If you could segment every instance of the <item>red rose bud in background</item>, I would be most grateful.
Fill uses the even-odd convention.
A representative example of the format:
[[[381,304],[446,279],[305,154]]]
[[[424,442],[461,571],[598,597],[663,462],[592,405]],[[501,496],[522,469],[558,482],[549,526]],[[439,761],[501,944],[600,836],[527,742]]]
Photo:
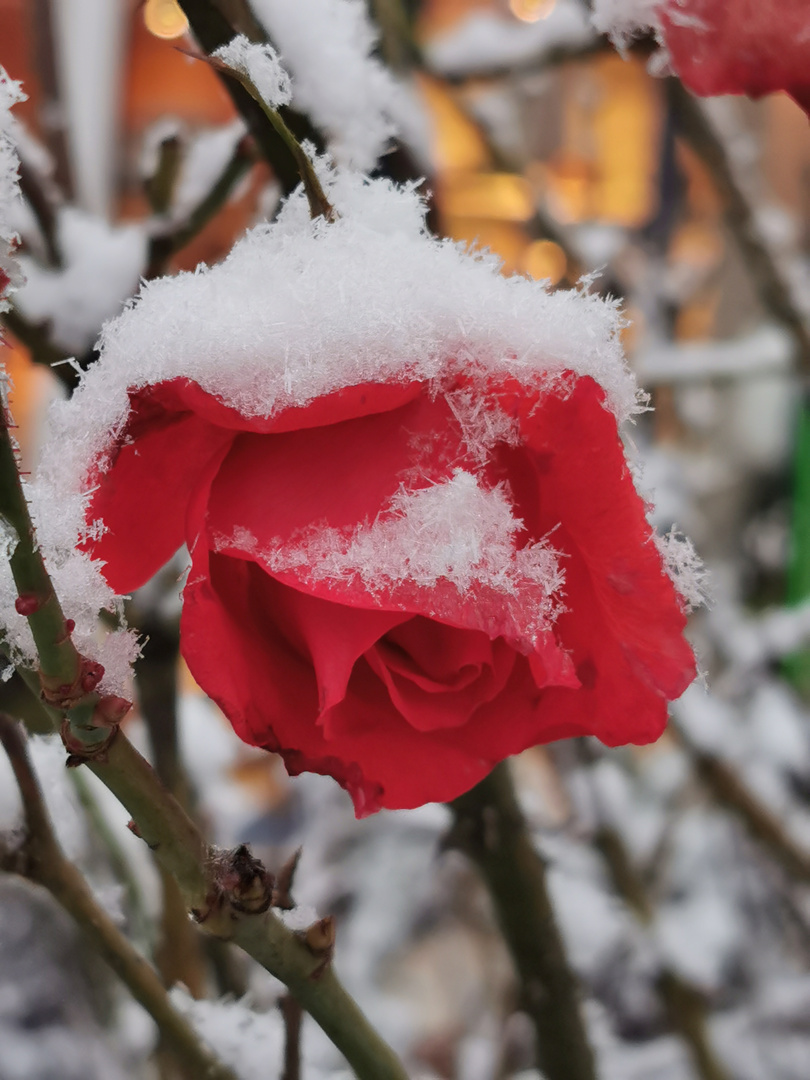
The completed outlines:
[[[146,285],[138,302],[105,330],[102,355],[73,400],[59,407],[46,468],[53,484],[79,483],[87,493],[87,521],[105,524],[85,542],[116,592],[126,592],[145,582],[185,541],[192,555],[181,628],[182,653],[197,681],[221,707],[242,739],[281,754],[291,774],[307,770],[331,775],[350,792],[358,814],[450,799],[476,784],[499,760],[541,742],[590,733],[610,744],[655,740],[666,725],[667,701],[679,696],[695,675],[682,601],[668,574],[626,464],[617,423],[635,409],[635,388],[622,360],[616,305],[581,292],[548,294],[537,282],[500,277],[498,263],[428,237],[416,192],[339,173],[329,192],[341,216],[333,223],[309,220],[303,198],[293,196],[276,223],[251,232],[219,267]]]
[[[752,97],[782,90],[790,94],[805,111],[810,113],[810,3],[806,0],[664,0],[658,10],[664,41],[670,54],[672,67],[686,85],[697,95],[745,94]]]

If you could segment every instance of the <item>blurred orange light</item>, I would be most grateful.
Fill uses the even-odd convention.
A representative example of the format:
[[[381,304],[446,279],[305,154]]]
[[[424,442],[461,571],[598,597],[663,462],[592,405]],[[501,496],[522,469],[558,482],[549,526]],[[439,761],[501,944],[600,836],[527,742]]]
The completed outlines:
[[[146,0],[143,16],[146,27],[155,36],[165,39],[172,39],[182,36],[188,28],[188,20],[176,0]]]
[[[552,241],[548,240],[538,240],[529,244],[523,256],[523,270],[537,280],[549,280],[553,286],[562,279],[567,269],[567,259],[565,253],[561,247]]]
[[[555,7],[556,0],[510,0],[509,6],[513,14],[519,19],[526,22],[536,22],[549,16]]]
[[[524,178],[509,173],[468,173],[456,172],[447,174],[440,185],[441,204],[444,211],[454,217],[465,217],[519,222],[528,220],[535,213],[530,185]]]

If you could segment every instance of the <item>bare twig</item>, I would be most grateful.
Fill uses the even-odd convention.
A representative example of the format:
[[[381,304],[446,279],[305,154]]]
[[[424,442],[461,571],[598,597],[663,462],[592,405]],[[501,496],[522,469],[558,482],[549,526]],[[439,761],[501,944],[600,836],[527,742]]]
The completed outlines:
[[[42,96],[41,123],[43,132],[55,166],[55,179],[64,196],[69,199],[73,194],[73,180],[66,129],[67,116],[58,76],[58,67],[56,59],[52,0],[33,0],[29,7],[31,32],[34,45],[32,53],[36,61]]]
[[[791,877],[803,883],[810,883],[810,853],[798,845],[786,831],[782,823],[741,781],[732,767],[713,754],[697,746],[689,737],[683,726],[673,719],[669,729],[686,751],[701,780],[709,789],[719,804],[734,813],[744,825],[749,834],[760,844],[766,853],[776,860]]]
[[[169,259],[190,243],[214,217],[227,201],[234,189],[253,163],[254,158],[247,140],[242,139],[210,190],[191,212],[186,220],[172,227],[170,231],[156,235],[150,241],[145,278],[152,279],[162,274]]]
[[[285,1036],[284,1065],[281,1080],[301,1080],[301,1071],[300,1037],[302,1018],[302,1012],[300,1004],[291,995],[285,995],[279,1000],[278,1004],[284,1020]]]
[[[671,1027],[681,1035],[688,1047],[697,1073],[702,1080],[731,1080],[730,1074],[715,1053],[710,1041],[707,1022],[707,1008],[705,996],[670,967],[663,964],[656,981],[656,987]],[[654,920],[654,910],[641,875],[635,867],[619,831],[606,823],[601,807],[597,804],[596,811],[598,823],[592,838],[594,846],[602,855],[615,889],[645,928],[650,928]],[[585,740],[577,740],[579,753],[589,765],[593,762],[593,753]],[[598,794],[593,791],[594,802]]]
[[[47,262],[50,267],[57,269],[61,267],[63,262],[57,234],[57,219],[56,210],[51,199],[36,170],[21,156],[19,170],[20,191],[34,214],[44,243]]]
[[[446,843],[466,853],[476,864],[491,895],[497,917],[519,977],[524,1008],[534,1023],[537,1040],[538,1065],[549,1080],[596,1080],[595,1065],[580,1010],[579,988],[568,962],[547,889],[545,867],[533,845],[513,789],[508,764],[502,763],[473,789],[449,804],[456,820]]]
[[[36,883],[45,887],[87,933],[88,938],[138,1001],[154,1019],[165,1043],[192,1075],[209,1080],[236,1080],[234,1075],[202,1042],[190,1024],[173,1006],[155,971],[132,946],[96,901],[88,885],[76,867],[66,859],[56,840],[20,727],[5,714],[0,714],[0,738],[12,767],[22,800],[25,819],[26,837],[17,854],[15,869]]]
[[[792,300],[790,283],[757,226],[754,210],[737,178],[725,146],[710,122],[700,102],[689,93],[677,78],[668,78],[665,84],[678,132],[706,166],[723,200],[726,222],[739,248],[764,308],[779,324],[787,328],[799,346],[799,367],[805,374],[810,372],[810,324]]]

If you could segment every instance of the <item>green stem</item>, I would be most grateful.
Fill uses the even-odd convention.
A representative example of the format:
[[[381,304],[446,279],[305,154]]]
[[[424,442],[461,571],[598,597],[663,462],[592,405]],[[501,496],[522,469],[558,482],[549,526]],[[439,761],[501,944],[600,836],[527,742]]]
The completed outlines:
[[[579,987],[570,968],[547,888],[545,866],[534,847],[516,797],[507,763],[501,763],[478,785],[449,804],[456,820],[447,843],[465,853],[477,865],[491,896],[497,917],[520,980],[524,1008],[535,1026],[538,1064],[548,1080],[596,1080],[594,1060],[581,1014]]]
[[[331,222],[335,217],[335,211],[327,198],[310,158],[301,145],[278,111],[265,102],[261,95],[247,75],[221,62],[211,59],[212,65],[219,70],[223,70],[240,84],[259,106],[294,161],[308,200],[312,218],[322,216]]]
[[[243,117],[262,155],[270,165],[285,195],[290,194],[300,181],[296,159],[290,155],[288,147],[255,99],[238,81],[229,78],[223,80],[223,84],[239,114]],[[178,0],[188,20],[195,38],[203,50],[209,55],[232,40],[237,32],[213,0]],[[306,129],[306,137],[319,144],[318,135],[301,115],[292,115],[291,110],[285,108],[284,112],[298,131],[300,126]]]
[[[216,867],[223,855],[209,849],[191,819],[159,781],[151,767],[130,744],[123,733],[118,733],[104,762],[93,760],[86,763],[130,812],[139,832],[158,860],[177,880],[187,906],[198,913],[204,929],[233,941],[285,984],[343,1054],[360,1080],[407,1080],[407,1075],[392,1051],[373,1028],[340,983],[328,962],[312,952],[298,935],[288,929],[270,910],[259,915],[239,915],[234,911],[216,912]]]
[[[145,276],[148,280],[162,275],[169,259],[181,250],[197,236],[223,206],[238,183],[253,163],[253,157],[245,144],[245,140],[241,140],[232,156],[210,190],[192,211],[184,222],[169,232],[156,236],[151,240]]]

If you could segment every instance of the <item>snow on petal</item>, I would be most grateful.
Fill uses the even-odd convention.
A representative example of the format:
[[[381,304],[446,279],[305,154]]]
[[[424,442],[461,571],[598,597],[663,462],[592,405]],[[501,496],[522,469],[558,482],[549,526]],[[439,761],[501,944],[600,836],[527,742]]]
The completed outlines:
[[[296,577],[311,583],[326,582],[339,588],[359,580],[371,596],[384,594],[386,604],[409,606],[414,589],[431,591],[435,618],[450,617],[459,607],[459,599],[472,591],[481,610],[482,629],[496,622],[502,625],[501,632],[532,647],[538,634],[550,628],[559,605],[557,594],[563,583],[563,573],[550,543],[542,540],[518,549],[514,541],[523,524],[513,516],[510,501],[502,487],[486,490],[475,475],[458,468],[448,481],[414,491],[401,489],[374,522],[363,524],[348,532],[329,527],[314,527],[297,541],[286,546],[277,541],[260,550],[256,541],[246,534],[222,540],[252,552],[273,573],[295,572]],[[446,605],[436,587],[441,582],[449,582],[456,590]]]

